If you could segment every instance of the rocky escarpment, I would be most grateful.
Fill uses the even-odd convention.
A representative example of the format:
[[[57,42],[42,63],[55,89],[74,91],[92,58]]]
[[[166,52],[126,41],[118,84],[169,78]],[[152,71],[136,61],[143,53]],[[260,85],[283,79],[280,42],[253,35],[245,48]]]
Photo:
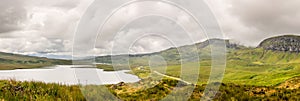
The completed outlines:
[[[204,48],[212,44],[218,44],[219,42],[219,45],[223,45],[223,43],[226,47],[227,48],[235,49],[239,49],[243,47],[243,46],[233,43],[232,44],[229,40],[223,39],[210,39],[203,42],[195,44],[199,47],[198,48],[202,49],[200,48]]]
[[[259,48],[263,48],[267,50],[279,51],[292,52],[300,52],[300,36],[288,35],[284,35],[286,36],[280,36],[274,37],[267,39],[260,43]]]

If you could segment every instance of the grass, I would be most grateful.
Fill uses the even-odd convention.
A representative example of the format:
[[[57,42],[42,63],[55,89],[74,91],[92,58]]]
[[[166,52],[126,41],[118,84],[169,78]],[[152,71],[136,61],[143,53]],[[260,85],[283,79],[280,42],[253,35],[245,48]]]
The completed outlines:
[[[300,54],[296,53],[291,53],[272,51],[266,51],[262,49],[258,48],[256,49],[248,49],[232,51],[228,55],[226,73],[224,78],[224,82],[228,82],[233,83],[250,85],[267,86],[272,86],[277,85],[285,81],[286,80],[300,75],[300,61],[298,61],[300,58]]]
[[[245,85],[266,86],[274,86],[279,84],[289,79],[300,75],[300,54],[296,53],[291,53],[271,51],[266,51],[260,48],[246,48],[238,50],[230,50],[227,56],[226,69],[224,77],[223,82],[228,83],[232,83]],[[177,64],[172,62],[167,65],[167,67],[162,66],[155,69],[158,71],[166,72],[165,74],[170,76],[179,77],[181,76],[181,72],[188,73],[185,76],[189,77],[190,75],[191,78],[199,73],[199,80],[197,84],[204,84],[208,81],[211,71],[211,61],[208,56],[202,56],[206,58],[200,60],[200,70],[197,63],[192,62],[184,64],[186,67],[181,69],[181,64]],[[132,62],[131,70],[133,70],[133,74],[137,75],[143,78],[147,76],[153,67],[149,68],[148,64],[143,65],[139,64],[137,65],[145,68],[142,70],[136,68],[138,68],[135,63],[139,61],[136,57],[133,57],[131,62]],[[141,58],[146,58],[145,56]]]
[[[103,69],[105,71],[115,71],[115,70],[112,65],[101,64],[97,64],[96,67],[100,69]]]
[[[12,80],[4,80],[0,81],[0,99],[6,100],[9,101],[16,101],[20,100],[27,101],[31,101],[35,100],[40,101],[56,101],[60,100],[65,101],[73,101],[71,100],[81,101],[85,100],[85,99],[81,92],[79,87],[77,86],[69,86],[57,84],[47,84],[40,82],[20,82]]]
[[[163,99],[168,100],[182,100],[186,98],[181,95],[188,90],[191,90],[191,96],[187,97],[189,101],[199,101],[204,95],[204,91],[207,84],[192,86],[194,85],[177,85],[179,81],[164,78],[154,86],[150,88],[145,89],[140,87],[143,83],[150,81],[146,79],[136,83],[140,86],[131,86],[134,84],[125,84],[121,83],[113,85],[99,86],[94,85],[82,86],[71,86],[56,84],[47,84],[40,82],[22,82],[11,80],[4,80],[0,81],[0,100],[7,101],[15,101],[19,100],[26,101],[76,101],[95,100],[108,101],[120,99],[126,101],[133,101],[131,100],[140,101],[154,101]],[[212,99],[217,101],[232,100],[300,100],[299,93],[300,95],[300,88],[289,89],[283,88],[279,88],[275,86],[263,86],[245,85],[229,83],[222,83],[219,90],[214,97],[208,98],[206,99]],[[194,91],[190,89],[195,88]]]
[[[300,89],[283,89],[274,87],[264,86],[241,85],[240,85],[229,83],[222,83],[220,88],[215,97],[209,98],[206,99],[212,99],[217,101],[232,100],[245,100],[249,101],[256,100],[299,100],[300,98],[297,94],[300,94]],[[129,92],[123,89],[128,89],[130,85],[119,86],[119,88],[115,88],[111,91],[116,91],[115,95],[119,98],[126,101],[135,100],[143,101],[160,100],[163,98],[169,100],[177,100],[184,99],[182,95],[178,95],[176,94],[181,94],[182,91],[183,93],[186,89],[190,89],[191,86],[185,85],[187,86],[181,86],[176,88],[179,90],[174,90],[174,89],[176,85],[177,81],[164,79],[163,81],[154,87],[146,90],[142,89],[134,92]],[[188,97],[190,101],[199,101],[204,94],[204,92],[206,85],[197,85],[193,91],[190,98]],[[158,93],[150,93],[152,92],[160,92]]]
[[[300,76],[300,54],[287,52],[269,51],[264,50],[261,48],[242,48],[244,49],[229,50],[227,56],[226,69],[224,77],[222,82],[228,83],[232,83],[245,85],[266,86],[273,86],[278,85],[283,82],[294,77]],[[204,57],[200,62],[200,70],[197,66],[197,63],[190,63],[184,64],[189,68],[181,68],[181,64],[173,62],[175,61],[168,62],[167,67],[162,66],[155,69],[158,71],[165,72],[166,75],[177,77],[180,77],[183,69],[185,73],[189,74],[185,76],[189,76],[192,77],[198,74],[196,71],[199,71],[199,79],[197,84],[203,84],[207,83],[210,75],[211,69],[211,61],[208,55],[209,52],[208,49],[203,49],[204,51],[201,56]],[[132,73],[142,78],[148,77],[149,74],[153,68],[149,67],[147,62],[143,61],[149,59],[150,56],[143,56],[141,57],[131,57],[130,61]],[[167,57],[177,57],[172,55],[177,53],[172,50],[172,53],[166,52],[162,53],[166,60],[171,60]],[[100,66],[98,67],[107,70],[115,70],[110,66]],[[136,69],[142,66],[144,69]]]

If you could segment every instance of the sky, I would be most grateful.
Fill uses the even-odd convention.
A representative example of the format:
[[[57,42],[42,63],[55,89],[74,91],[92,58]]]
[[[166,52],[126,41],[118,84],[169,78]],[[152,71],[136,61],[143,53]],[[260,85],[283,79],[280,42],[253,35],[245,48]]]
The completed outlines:
[[[0,51],[5,52],[48,57],[61,58],[68,58],[72,55],[74,36],[80,20],[94,0],[2,0],[0,7]],[[205,1],[213,13],[220,27],[223,31],[224,37],[236,43],[255,47],[263,40],[269,37],[287,34],[293,34],[297,35],[300,31],[300,9],[300,0],[215,0],[205,0]],[[112,17],[117,20],[112,20],[107,28],[107,32],[110,33],[115,32],[116,36],[109,34],[96,38],[97,41],[94,49],[89,51],[91,54],[102,55],[109,54],[112,47],[130,45],[130,48],[124,47],[131,53],[145,53],[159,51],[171,47],[180,45],[189,44],[205,40],[200,38],[193,41],[183,40],[186,37],[180,33],[184,33],[181,28],[168,20],[157,17],[150,18],[145,18],[142,25],[138,20],[133,24],[129,24],[120,31],[113,30],[120,27],[127,22],[125,15],[135,15],[143,12],[146,8],[147,4],[142,5],[133,5],[122,10],[125,10]],[[146,29],[147,27],[156,28],[156,29],[163,28],[168,30],[167,33],[161,34],[167,38],[154,35],[142,37],[142,31],[131,29],[137,27]],[[192,25],[193,23],[189,19],[185,13],[177,13],[176,9],[169,15],[177,15],[178,22],[185,21]],[[159,7],[167,10],[171,7],[167,5],[160,5]],[[116,23],[116,21],[119,21],[123,23]],[[141,36],[137,40],[136,36]],[[83,43],[88,40],[82,40]],[[168,40],[169,37],[172,41]],[[197,37],[202,37],[201,35]]]

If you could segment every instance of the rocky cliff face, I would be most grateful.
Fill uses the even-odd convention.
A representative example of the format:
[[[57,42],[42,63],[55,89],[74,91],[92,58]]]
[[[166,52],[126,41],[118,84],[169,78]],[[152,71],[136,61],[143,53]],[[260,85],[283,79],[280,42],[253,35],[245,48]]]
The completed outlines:
[[[267,39],[262,42],[258,47],[263,48],[267,50],[279,51],[292,52],[300,52],[300,36],[288,35],[284,35],[286,36],[280,36]]]
[[[199,47],[198,48],[202,49],[200,48],[204,48],[210,45],[211,44],[221,43],[225,42],[226,48],[237,49],[241,49],[239,48],[244,47],[242,46],[234,43],[230,43],[229,40],[221,39],[210,39],[203,42],[195,44]]]

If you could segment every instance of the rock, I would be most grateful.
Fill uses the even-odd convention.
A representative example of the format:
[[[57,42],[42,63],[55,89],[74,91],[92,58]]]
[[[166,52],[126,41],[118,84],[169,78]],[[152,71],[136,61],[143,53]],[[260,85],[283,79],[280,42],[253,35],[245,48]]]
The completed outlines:
[[[284,35],[286,36],[279,36],[266,39],[260,43],[259,48],[264,48],[266,50],[278,51],[291,52],[298,52],[296,53],[300,52],[300,36],[288,35]]]

